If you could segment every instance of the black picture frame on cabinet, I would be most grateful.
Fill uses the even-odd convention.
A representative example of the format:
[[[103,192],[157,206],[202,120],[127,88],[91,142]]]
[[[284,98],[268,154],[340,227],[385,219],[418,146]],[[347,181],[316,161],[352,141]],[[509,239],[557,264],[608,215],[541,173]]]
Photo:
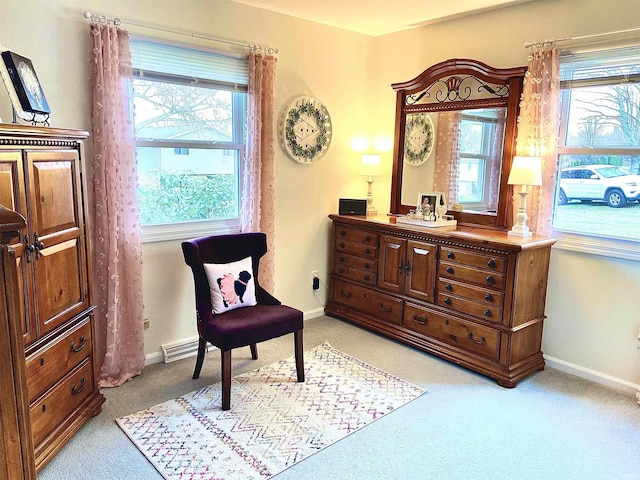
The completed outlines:
[[[50,114],[51,111],[32,63],[29,59],[10,51],[3,51],[2,58],[20,105],[15,107],[19,107],[25,112],[37,114]]]

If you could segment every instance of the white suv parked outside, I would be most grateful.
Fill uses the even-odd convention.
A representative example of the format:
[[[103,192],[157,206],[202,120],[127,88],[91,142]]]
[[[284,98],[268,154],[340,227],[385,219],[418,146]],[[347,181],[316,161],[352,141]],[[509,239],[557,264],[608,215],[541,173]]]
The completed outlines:
[[[631,175],[620,167],[609,165],[585,165],[562,169],[561,174],[559,194],[559,204],[564,206],[569,200],[578,199],[582,201],[603,200],[607,202],[610,207],[618,208],[623,207],[630,201],[640,200],[640,175]]]

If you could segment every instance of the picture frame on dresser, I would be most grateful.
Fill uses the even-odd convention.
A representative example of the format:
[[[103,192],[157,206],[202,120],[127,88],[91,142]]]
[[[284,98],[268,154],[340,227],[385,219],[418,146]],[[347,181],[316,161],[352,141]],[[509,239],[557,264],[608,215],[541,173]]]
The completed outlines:
[[[441,192],[420,192],[418,195],[416,211],[421,211],[424,216],[428,216],[432,215],[434,220],[437,214],[437,208],[440,203],[442,194]]]
[[[7,50],[2,52],[1,56],[9,78],[10,86],[6,79],[4,80],[11,95],[11,86],[17,98],[10,98],[15,105],[17,99],[18,104],[13,106],[15,109],[34,114],[50,114],[51,110],[47,101],[31,60],[16,53]]]

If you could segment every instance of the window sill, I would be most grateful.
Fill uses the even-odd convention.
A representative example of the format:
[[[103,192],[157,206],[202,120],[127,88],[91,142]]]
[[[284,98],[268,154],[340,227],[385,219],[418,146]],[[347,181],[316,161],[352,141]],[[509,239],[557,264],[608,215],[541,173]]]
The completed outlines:
[[[640,242],[612,238],[592,236],[558,231],[554,231],[552,236],[556,239],[556,243],[553,248],[557,249],[610,257],[635,261],[640,261]]]
[[[142,226],[142,243],[148,243],[188,239],[217,234],[223,234],[238,233],[240,230],[240,220],[236,218],[235,219],[182,223],[176,224]]]

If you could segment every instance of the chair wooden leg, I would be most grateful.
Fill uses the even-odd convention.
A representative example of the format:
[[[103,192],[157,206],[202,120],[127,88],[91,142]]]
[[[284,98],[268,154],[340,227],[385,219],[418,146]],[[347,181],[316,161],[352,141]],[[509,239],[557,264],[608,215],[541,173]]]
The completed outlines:
[[[296,361],[297,381],[300,382],[304,382],[305,380],[304,364],[303,351],[303,330],[301,329],[294,332],[295,357]]]
[[[200,338],[199,343],[197,356],[196,363],[194,371],[192,378],[194,379],[198,379],[202,368],[206,349],[206,343],[207,343],[206,339]]]
[[[222,381],[222,410],[225,411],[230,409],[231,385],[231,350],[221,351],[221,359]]]
[[[256,360],[257,358],[258,360],[257,346],[254,342],[253,344],[250,344],[251,353],[252,359]]]

